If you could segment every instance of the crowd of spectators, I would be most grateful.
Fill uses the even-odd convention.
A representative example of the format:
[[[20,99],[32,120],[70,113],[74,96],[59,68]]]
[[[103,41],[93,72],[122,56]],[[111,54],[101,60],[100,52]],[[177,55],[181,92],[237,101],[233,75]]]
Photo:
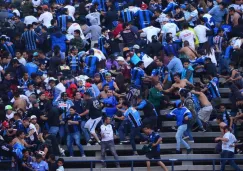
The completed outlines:
[[[56,156],[78,156],[86,157],[86,152],[82,146],[101,145],[101,157],[105,160],[105,152],[108,147],[116,159],[118,158],[115,148],[114,137],[119,137],[119,144],[131,144],[134,155],[138,155],[135,138],[138,134],[143,144],[150,143],[145,149],[148,158],[160,159],[160,144],[162,139],[157,132],[163,132],[162,120],[165,118],[176,118],[176,153],[181,154],[180,143],[185,146],[188,154],[192,152],[188,142],[193,143],[192,130],[209,131],[209,121],[216,120],[219,124],[223,136],[214,139],[222,144],[218,147],[222,157],[233,158],[234,154],[236,139],[232,133],[237,131],[235,124],[242,123],[243,115],[240,110],[243,104],[243,79],[241,75],[243,48],[243,5],[241,0],[180,0],[176,1],[172,0],[163,1],[159,0],[57,0],[0,0],[0,153],[0,157],[4,159],[10,157],[13,161],[12,167],[17,170],[62,171],[64,162],[63,157],[56,160]],[[219,88],[220,84],[229,89],[230,110],[223,104]],[[78,148],[80,153],[74,153],[73,148],[74,143]],[[157,163],[166,171],[165,165],[161,162]],[[169,111],[163,117],[161,110]],[[231,161],[232,165],[236,170],[240,169]],[[146,162],[149,170],[151,162]],[[199,77],[200,81],[195,82],[195,78]],[[242,149],[235,148],[240,154]],[[220,170],[224,171],[225,162]],[[66,152],[61,146],[67,146]],[[220,79],[224,78],[224,82],[220,83]],[[120,167],[120,163],[116,163],[116,167]]]

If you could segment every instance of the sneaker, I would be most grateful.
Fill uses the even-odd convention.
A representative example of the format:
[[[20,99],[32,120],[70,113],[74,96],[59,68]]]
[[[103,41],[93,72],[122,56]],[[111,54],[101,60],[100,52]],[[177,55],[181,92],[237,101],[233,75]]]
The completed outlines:
[[[183,140],[189,139],[189,136],[185,136],[184,138],[183,136]]]
[[[181,154],[181,151],[176,150],[176,154]]]
[[[133,156],[138,156],[138,155],[137,151],[134,151]]]
[[[120,165],[116,165],[116,168],[120,168]]]
[[[192,149],[187,149],[187,154],[190,154],[192,151]]]
[[[203,128],[200,128],[198,132],[205,132],[207,131]]]
[[[172,126],[171,129],[177,131],[177,128],[174,126]]]
[[[88,142],[88,143],[92,143],[93,141],[91,138]]]
[[[95,145],[101,145],[101,142],[96,142]]]
[[[91,146],[91,144],[89,143],[87,143],[86,146]]]
[[[187,142],[191,143],[194,143],[194,140],[190,140]]]
[[[87,156],[84,154],[80,157],[85,158]]]

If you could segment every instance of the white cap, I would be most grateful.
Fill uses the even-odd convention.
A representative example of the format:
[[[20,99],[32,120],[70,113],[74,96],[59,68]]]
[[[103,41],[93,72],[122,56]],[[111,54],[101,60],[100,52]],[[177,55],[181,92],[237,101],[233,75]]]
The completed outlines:
[[[36,115],[32,115],[30,118],[32,121],[32,119],[36,119],[37,118]]]
[[[140,49],[140,46],[136,44],[133,46],[133,49]]]
[[[118,56],[116,60],[119,61],[123,61],[124,63],[125,59],[123,57],[119,56]]]

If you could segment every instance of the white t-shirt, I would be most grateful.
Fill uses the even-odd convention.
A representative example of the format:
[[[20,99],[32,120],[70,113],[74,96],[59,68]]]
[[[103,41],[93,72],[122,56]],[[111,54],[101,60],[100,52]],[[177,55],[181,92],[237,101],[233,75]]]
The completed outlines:
[[[103,141],[109,141],[114,139],[113,134],[114,134],[113,131],[111,124],[107,125],[104,125],[104,123],[101,127],[102,142]]]
[[[211,54],[206,54],[206,56],[207,56],[211,59],[212,63],[215,63],[213,64],[217,65],[217,61],[215,55],[215,51],[212,47],[211,49],[212,54],[211,52]]]
[[[204,13],[203,18],[207,20],[207,22],[210,26],[214,26],[214,21],[213,17],[209,14],[207,14],[209,13],[205,14]]]
[[[152,37],[154,35],[156,35],[157,36],[160,31],[160,29],[152,26],[148,26],[150,27],[147,27],[141,30],[146,33],[147,37],[147,40],[151,42],[152,42],[151,36]]]
[[[163,25],[162,30],[163,37],[165,37],[167,33],[172,33],[172,36],[175,41],[176,37],[176,32],[180,30],[179,29],[178,26],[174,23],[165,23],[167,24]]]
[[[31,123],[30,122],[29,129],[30,130],[34,130],[34,131],[38,136],[38,133],[36,127]],[[34,134],[30,136],[30,140],[33,141],[34,141]]]
[[[208,41],[208,39],[206,35],[206,31],[209,30],[206,26],[202,25],[197,25],[194,29],[197,36],[199,40],[199,43],[204,43]]]
[[[87,17],[84,18],[89,19],[90,22],[92,19],[98,20],[97,21],[98,25],[100,25],[100,15],[102,15],[98,12],[95,12],[91,13],[85,16]]]
[[[180,39],[184,42],[184,41],[188,41],[191,48],[195,49],[195,45],[194,42],[195,36],[193,32],[189,30],[185,30],[181,31],[181,32],[179,36]]]
[[[32,24],[34,22],[38,23],[38,21],[36,17],[32,16],[26,16],[24,19],[24,23],[27,25]]]
[[[16,59],[22,64],[25,66],[26,65],[26,61],[25,58],[21,57],[19,60],[16,56],[14,59]]]
[[[222,141],[222,150],[225,150],[233,152],[235,151],[235,147],[231,147],[231,145],[232,145],[237,141],[235,137],[232,133],[228,132],[224,134],[223,138],[229,139],[228,140],[228,142],[226,142]]]
[[[47,11],[45,12],[44,13],[40,15],[39,20],[41,22],[43,22],[43,26],[44,24],[47,28],[51,26],[51,21],[53,18],[53,17],[52,13],[51,13]]]
[[[19,17],[20,17],[20,13],[18,9],[15,9],[15,11],[14,9],[12,13],[14,13]]]
[[[198,17],[198,11],[196,9],[190,13],[190,15],[192,18],[190,22],[189,23],[194,26],[194,23],[193,22],[197,21]]]
[[[66,8],[68,9],[68,15],[72,17],[73,21],[75,21],[74,15],[75,13],[75,7],[70,5],[68,5],[63,8]]]
[[[68,28],[67,33],[73,35],[74,35],[74,31],[76,30],[80,30],[80,36],[82,39],[86,39],[85,38],[83,34],[82,30],[79,24],[78,23],[74,23]]]

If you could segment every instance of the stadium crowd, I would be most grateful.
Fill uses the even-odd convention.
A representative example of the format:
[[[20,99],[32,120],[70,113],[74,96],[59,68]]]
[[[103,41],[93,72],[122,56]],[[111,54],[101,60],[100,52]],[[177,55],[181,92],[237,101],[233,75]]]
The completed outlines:
[[[241,153],[241,146],[235,149],[238,142],[233,134],[236,130],[235,124],[242,123],[243,115],[240,110],[243,103],[243,79],[241,75],[242,60],[243,22],[242,16],[243,10],[242,0],[181,0],[175,1],[143,0],[75,0],[0,0],[0,7],[0,152],[0,156],[3,160],[9,157],[13,160],[12,166],[15,170],[62,171],[64,162],[62,157],[55,161],[55,156],[74,156],[73,145],[76,144],[82,157],[86,157],[83,147],[97,144],[101,145],[101,156],[103,161],[108,147],[116,159],[119,159],[115,149],[114,137],[119,137],[119,144],[131,144],[134,155],[138,155],[136,147],[135,136],[139,136],[142,144],[149,143],[143,147],[148,159],[160,159],[160,145],[162,138],[157,132],[163,132],[163,126],[162,121],[164,117],[176,119],[176,153],[181,154],[180,145],[186,146],[187,154],[191,153],[189,142],[193,143],[192,130],[205,132],[210,128],[209,121],[216,120],[219,124],[222,135],[214,140],[220,144],[216,147],[221,153],[221,158],[233,158],[235,151]],[[230,88],[229,95],[231,107],[231,112],[221,102],[221,95],[219,90],[220,78],[224,78],[223,86]],[[230,164],[238,171],[239,167],[231,160]],[[166,166],[161,162],[157,163],[166,171]],[[161,116],[161,110],[168,111],[165,115]],[[61,149],[61,145],[66,145],[68,150]],[[151,163],[147,161],[148,171]],[[195,82],[195,78],[199,77],[200,81]],[[116,163],[116,167],[120,167],[120,163]],[[223,171],[225,163],[221,163]]]

